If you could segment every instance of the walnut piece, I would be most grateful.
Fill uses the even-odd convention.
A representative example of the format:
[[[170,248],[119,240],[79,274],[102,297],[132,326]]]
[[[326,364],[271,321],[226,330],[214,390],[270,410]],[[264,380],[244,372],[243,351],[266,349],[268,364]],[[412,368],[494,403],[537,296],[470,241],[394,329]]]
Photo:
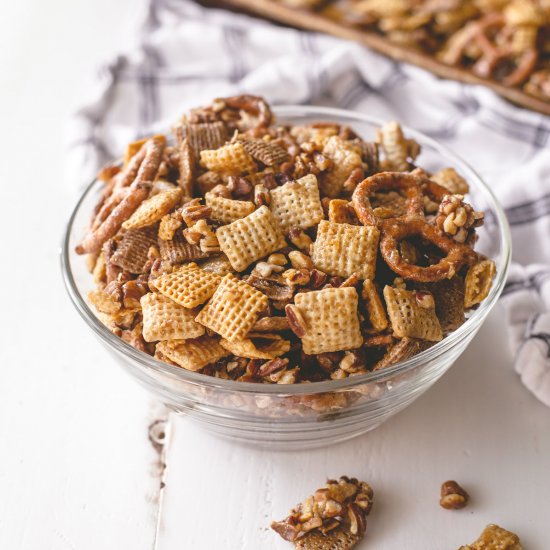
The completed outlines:
[[[483,225],[484,217],[484,213],[474,211],[472,206],[463,201],[463,195],[457,194],[452,195],[445,195],[439,206],[435,221],[438,227],[445,233],[451,236],[459,243],[464,243],[469,235],[469,229]]]
[[[446,509],[461,509],[465,507],[469,499],[468,493],[454,480],[450,480],[443,483],[441,487],[441,491],[440,506]]]

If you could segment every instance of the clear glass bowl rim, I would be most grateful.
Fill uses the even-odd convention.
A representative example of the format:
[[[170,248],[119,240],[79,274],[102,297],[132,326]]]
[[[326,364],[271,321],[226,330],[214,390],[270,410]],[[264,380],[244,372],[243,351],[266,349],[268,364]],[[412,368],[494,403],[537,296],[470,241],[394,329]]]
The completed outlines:
[[[463,325],[430,348],[406,360],[381,370],[340,380],[313,382],[305,384],[273,385],[251,382],[242,382],[221,379],[179,368],[157,360],[133,347],[109,331],[95,315],[80,293],[72,272],[70,262],[70,243],[75,219],[83,202],[98,182],[94,179],[85,189],[74,208],[66,227],[60,251],[61,268],[64,283],[71,300],[79,313],[88,325],[105,343],[116,351],[130,358],[141,366],[189,383],[232,392],[254,393],[286,396],[323,393],[353,388],[355,386],[386,380],[405,373],[433,359],[478,328],[498,299],[505,285],[511,256],[511,236],[506,216],[493,191],[463,159],[446,147],[419,131],[403,126],[403,129],[408,136],[427,144],[443,156],[451,160],[465,172],[470,183],[474,180],[474,185],[484,189],[486,196],[490,198],[490,207],[493,211],[502,237],[500,256],[497,265],[497,274],[488,297],[484,300]],[[379,126],[385,121],[373,116],[337,108],[297,105],[273,106],[274,114],[281,118],[312,116],[318,117],[321,122],[323,115],[348,120],[352,119]]]

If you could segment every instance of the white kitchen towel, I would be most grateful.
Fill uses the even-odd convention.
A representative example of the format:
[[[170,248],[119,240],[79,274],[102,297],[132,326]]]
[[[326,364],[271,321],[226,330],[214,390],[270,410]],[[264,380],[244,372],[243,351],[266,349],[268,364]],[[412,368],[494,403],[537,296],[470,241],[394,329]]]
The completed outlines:
[[[421,69],[393,61],[356,44],[327,36],[284,28],[238,14],[205,8],[187,0],[147,0],[147,13],[133,43],[101,70],[89,99],[76,114],[69,127],[68,176],[72,184],[89,182],[101,164],[120,156],[127,142],[156,131],[164,131],[188,108],[200,105],[216,97],[246,92],[264,96],[273,104],[311,104],[336,106],[370,114],[386,120],[398,120],[425,133],[448,146],[464,158],[492,185],[506,210],[513,234],[513,269],[502,299],[508,317],[511,345],[516,355],[516,369],[526,386],[542,401],[550,404],[550,118],[514,107],[486,89],[440,79]]]

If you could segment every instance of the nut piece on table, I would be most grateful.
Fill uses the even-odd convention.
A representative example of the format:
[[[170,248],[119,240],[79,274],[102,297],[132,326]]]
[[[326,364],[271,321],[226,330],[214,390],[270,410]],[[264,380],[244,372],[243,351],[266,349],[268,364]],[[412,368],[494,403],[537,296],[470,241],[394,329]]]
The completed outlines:
[[[461,509],[465,507],[469,499],[468,493],[454,480],[445,481],[441,486],[441,491],[440,506],[446,509]]]
[[[458,550],[523,550],[519,537],[515,534],[504,529],[494,524],[489,524],[483,531],[477,540],[473,544],[462,546]]]
[[[332,549],[347,550],[353,548],[364,536],[366,529],[366,518],[372,507],[374,494],[372,489],[367,483],[343,476],[338,480],[328,480],[325,486],[291,510],[289,516],[282,521],[272,522],[271,526],[283,539],[294,542],[296,548],[304,550],[328,550]]]

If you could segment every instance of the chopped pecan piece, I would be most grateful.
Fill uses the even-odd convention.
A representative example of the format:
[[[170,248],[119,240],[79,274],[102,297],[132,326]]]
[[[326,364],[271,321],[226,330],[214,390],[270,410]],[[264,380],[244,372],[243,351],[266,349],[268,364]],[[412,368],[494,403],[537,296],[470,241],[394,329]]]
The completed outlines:
[[[209,218],[211,214],[211,208],[200,204],[200,199],[197,198],[192,200],[184,205],[181,210],[182,219],[188,227],[192,225],[199,220]]]
[[[366,531],[366,517],[371,511],[374,495],[372,489],[367,483],[343,476],[338,480],[328,480],[325,486],[291,510],[289,516],[281,521],[272,522],[271,527],[284,539],[295,543],[296,548],[326,550],[334,548],[342,548],[349,549],[356,545],[363,537]]]
[[[468,493],[454,480],[450,480],[443,483],[441,487],[441,491],[440,506],[446,509],[461,509],[465,507],[469,499]]]
[[[294,292],[294,287],[286,284],[286,281],[280,276],[261,277],[255,274],[251,274],[246,281],[249,284],[262,292],[271,299],[275,301],[284,301],[292,299]]]
[[[289,329],[289,325],[287,317],[264,317],[259,319],[252,328],[250,332],[267,332],[287,330]]]

